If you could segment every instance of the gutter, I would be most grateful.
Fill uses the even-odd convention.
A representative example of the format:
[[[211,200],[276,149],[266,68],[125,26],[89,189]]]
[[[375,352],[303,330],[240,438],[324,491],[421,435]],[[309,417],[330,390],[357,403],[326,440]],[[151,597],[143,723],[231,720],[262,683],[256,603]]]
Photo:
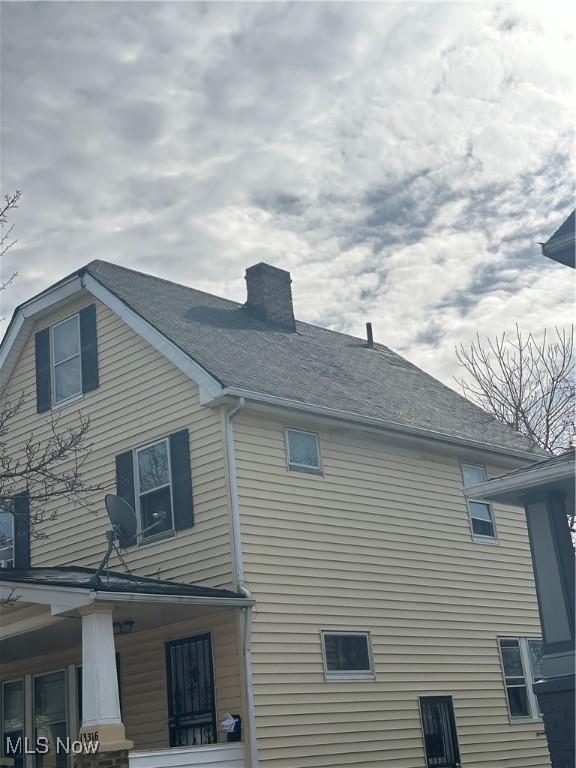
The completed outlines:
[[[233,419],[245,407],[245,397],[240,397],[235,406],[227,410],[225,417],[225,431],[231,506],[232,524],[232,545],[234,561],[234,571],[236,587],[249,602],[244,609],[243,638],[243,651],[244,673],[246,689],[246,705],[248,721],[248,739],[251,768],[258,768],[258,749],[257,745],[251,646],[252,634],[252,607],[255,602],[253,597],[245,583],[245,579],[241,538],[240,513],[235,455],[235,448]]]
[[[92,602],[100,602],[139,603],[166,604],[196,606],[219,606],[250,607],[254,602],[252,598],[245,596],[241,598],[224,598],[200,596],[172,595],[159,595],[153,594],[95,591],[91,593]]]
[[[535,462],[547,458],[547,454],[540,454],[486,443],[416,427],[410,427],[394,422],[373,417],[368,417],[337,409],[289,399],[233,387],[223,387],[222,396],[206,405],[212,406],[227,402],[228,397],[238,398],[242,401],[247,401],[304,412],[352,423],[403,434],[414,437],[428,439],[444,443],[502,455],[512,458],[518,458]]]

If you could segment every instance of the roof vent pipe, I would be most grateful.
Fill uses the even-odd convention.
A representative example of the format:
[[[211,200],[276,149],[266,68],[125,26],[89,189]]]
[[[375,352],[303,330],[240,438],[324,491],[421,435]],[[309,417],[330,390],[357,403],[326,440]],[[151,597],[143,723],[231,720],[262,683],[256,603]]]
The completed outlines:
[[[371,321],[366,323],[367,345],[370,349],[374,346],[373,333],[372,325]]]

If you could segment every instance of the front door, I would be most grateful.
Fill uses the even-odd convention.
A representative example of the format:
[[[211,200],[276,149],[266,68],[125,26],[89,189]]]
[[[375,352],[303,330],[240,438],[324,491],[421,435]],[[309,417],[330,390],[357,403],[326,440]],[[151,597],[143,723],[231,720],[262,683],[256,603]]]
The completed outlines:
[[[460,758],[452,699],[449,695],[440,697],[420,697],[420,705],[427,764],[427,768],[460,768]]]
[[[204,634],[185,639],[166,643],[166,663],[167,675],[170,742],[170,747],[191,746],[216,743],[217,737],[215,707],[214,678],[211,639],[210,634]]]

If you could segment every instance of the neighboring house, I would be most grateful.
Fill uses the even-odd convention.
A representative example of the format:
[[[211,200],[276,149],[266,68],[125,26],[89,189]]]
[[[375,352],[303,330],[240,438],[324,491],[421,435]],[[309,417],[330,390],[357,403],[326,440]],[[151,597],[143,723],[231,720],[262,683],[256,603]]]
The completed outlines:
[[[544,720],[553,768],[572,768],[575,764],[575,729],[574,725],[575,667],[575,561],[567,515],[574,516],[575,453],[572,449],[562,454],[477,485],[466,490],[467,495],[497,503],[513,504],[525,509],[531,546],[544,643],[538,679],[533,688]],[[522,704],[527,708],[526,699]]]
[[[544,256],[570,267],[575,268],[576,236],[575,229],[576,225],[576,221],[575,217],[576,211],[573,211],[568,217],[546,242],[541,244],[542,252]]]
[[[2,519],[5,570],[0,570],[0,597],[19,598],[0,609],[1,738],[82,732],[100,741],[100,757],[85,757],[78,764],[159,768],[192,766],[318,768],[389,765],[399,768],[549,768],[549,754],[531,682],[538,676],[541,645],[537,602],[524,514],[518,507],[465,499],[463,488],[541,458],[530,442],[384,346],[294,320],[289,273],[261,263],[247,270],[248,303],[240,304],[97,260],[22,305],[15,313],[0,349],[4,403],[26,392],[26,402],[7,438],[16,451],[31,432],[42,439],[55,413],[63,429],[81,413],[91,419],[85,479],[114,489],[135,508],[139,530],[145,530],[160,510],[159,527],[125,543],[130,576],[113,557],[114,574],[93,583],[110,528],[101,495],[91,499],[91,512],[60,501],[48,508],[43,538],[27,537],[24,493],[5,503]],[[228,743],[221,723],[227,713],[241,717],[241,741]],[[55,763],[37,755],[16,759],[27,768],[70,765],[62,754]]]
[[[525,509],[536,581],[541,623],[545,643],[538,678],[534,689],[544,721],[553,768],[573,768],[575,761],[575,608],[575,564],[573,543],[567,519],[575,512],[574,488],[575,476],[574,449],[562,454],[475,486],[466,491],[467,495],[491,502],[514,504]],[[562,264],[575,268],[575,212],[574,210],[541,248],[544,255]]]

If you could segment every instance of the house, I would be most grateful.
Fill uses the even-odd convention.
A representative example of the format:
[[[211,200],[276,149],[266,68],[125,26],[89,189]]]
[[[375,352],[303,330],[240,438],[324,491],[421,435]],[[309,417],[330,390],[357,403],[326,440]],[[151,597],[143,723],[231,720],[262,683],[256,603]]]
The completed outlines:
[[[533,687],[542,712],[550,750],[553,768],[572,768],[575,763],[575,605],[575,559],[568,521],[575,513],[574,485],[575,473],[575,454],[573,448],[561,454],[466,489],[467,495],[498,503],[514,504],[525,509],[531,546],[544,643],[539,679]]]
[[[576,211],[572,211],[568,217],[546,242],[541,244],[542,251],[543,255],[559,263],[575,269],[576,235],[575,229],[576,225]]]
[[[5,749],[18,739],[83,734],[85,746],[99,744],[99,753],[75,757],[75,765],[141,768],[234,767],[306,768],[392,765],[396,768],[549,768],[549,752],[531,682],[537,677],[542,644],[530,550],[523,512],[515,506],[465,498],[464,487],[533,463],[542,456],[530,442],[384,346],[294,320],[290,273],[261,263],[247,269],[247,303],[243,305],[102,261],[94,261],[17,308],[0,349],[2,402],[12,402],[23,391],[27,396],[7,438],[16,452],[31,432],[44,440],[54,415],[63,429],[82,414],[90,419],[91,452],[83,468],[87,481],[102,484],[86,509],[62,501],[48,506],[41,537],[27,535],[24,493],[4,502],[5,569],[0,570],[0,676],[2,687],[0,725]],[[137,531],[98,577],[110,525],[102,498],[113,490],[136,511]],[[16,766],[69,768],[72,757],[51,754],[16,756]],[[229,737],[223,721],[236,723]]]

